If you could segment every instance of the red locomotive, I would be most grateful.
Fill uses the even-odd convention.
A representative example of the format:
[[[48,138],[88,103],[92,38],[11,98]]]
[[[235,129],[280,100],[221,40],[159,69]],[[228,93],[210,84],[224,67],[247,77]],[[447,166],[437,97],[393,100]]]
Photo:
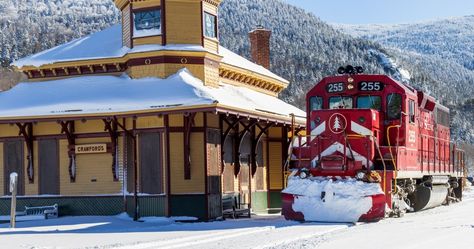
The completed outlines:
[[[464,153],[450,142],[449,117],[449,109],[438,103],[431,97],[424,93],[384,75],[371,75],[363,74],[363,68],[349,66],[338,69],[339,75],[325,78],[307,93],[306,101],[308,135],[293,137],[289,167],[292,172],[288,179],[288,187],[282,192],[283,206],[282,212],[285,218],[295,220],[341,222],[372,221],[384,218],[387,214],[401,216],[407,211],[416,211],[462,199],[462,180],[465,176]]]

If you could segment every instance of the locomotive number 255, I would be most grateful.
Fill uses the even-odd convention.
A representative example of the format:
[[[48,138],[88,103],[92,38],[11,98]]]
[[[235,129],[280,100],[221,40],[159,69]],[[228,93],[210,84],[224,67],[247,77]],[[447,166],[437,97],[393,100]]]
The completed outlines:
[[[345,87],[343,83],[332,83],[327,85],[327,89],[328,93],[330,93],[343,92]]]
[[[362,91],[382,91],[384,86],[383,85],[381,82],[360,82],[359,85],[359,90]]]

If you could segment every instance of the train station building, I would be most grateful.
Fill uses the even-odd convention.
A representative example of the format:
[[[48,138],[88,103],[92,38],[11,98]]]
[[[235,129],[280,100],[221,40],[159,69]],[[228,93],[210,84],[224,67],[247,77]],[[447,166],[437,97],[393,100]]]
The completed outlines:
[[[228,196],[236,196],[241,204],[251,207],[254,212],[266,213],[281,208],[280,193],[284,184],[284,163],[288,155],[288,136],[292,122],[297,126],[304,126],[305,112],[277,98],[290,82],[270,72],[270,31],[258,27],[249,33],[253,62],[219,45],[218,10],[221,0],[114,0],[122,13],[121,23],[104,30],[17,61],[13,65],[28,76],[28,81],[0,94],[0,197],[0,215],[9,214],[9,174],[16,171],[20,176],[18,210],[23,210],[25,206],[41,206],[59,204],[59,215],[113,215],[125,212],[142,216],[192,216],[204,220],[211,220],[222,216],[222,199]]]

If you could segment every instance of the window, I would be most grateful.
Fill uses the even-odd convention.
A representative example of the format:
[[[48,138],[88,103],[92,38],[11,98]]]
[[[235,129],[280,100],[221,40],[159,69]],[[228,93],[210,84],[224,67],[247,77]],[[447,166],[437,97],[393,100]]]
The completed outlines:
[[[381,97],[379,96],[372,96],[368,95],[370,96],[361,96],[357,98],[357,108],[360,109],[372,109],[380,111],[381,109]]]
[[[400,119],[401,117],[402,97],[400,94],[392,93],[387,96],[387,119],[390,120]]]
[[[217,16],[204,12],[204,35],[207,37],[213,38],[217,38]]]
[[[133,29],[133,37],[137,38],[138,37],[143,37],[157,35],[161,35],[161,9],[156,9],[154,10],[138,11],[133,13],[134,26]]]
[[[353,108],[353,102],[352,97],[344,96],[340,96],[336,97],[331,97],[329,100],[329,108],[332,109],[349,109]]]
[[[312,111],[319,110],[323,109],[322,97],[318,97],[314,96],[310,98],[310,110]]]
[[[411,100],[409,100],[409,122],[411,123],[415,123],[415,101]]]

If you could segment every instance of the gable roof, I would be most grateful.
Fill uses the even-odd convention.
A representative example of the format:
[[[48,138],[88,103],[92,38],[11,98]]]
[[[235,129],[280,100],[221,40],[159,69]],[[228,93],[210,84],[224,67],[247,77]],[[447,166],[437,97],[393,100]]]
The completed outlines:
[[[236,110],[243,110],[249,113],[257,113],[263,116],[280,116],[280,118],[289,118],[289,114],[293,113],[304,118],[305,112],[275,97],[246,88],[229,85],[221,83],[219,88],[204,86],[202,81],[196,78],[186,69],[182,69],[175,74],[165,79],[153,78],[132,79],[125,74],[121,76],[85,76],[58,80],[28,83],[21,83],[8,91],[0,92],[0,119],[6,120],[10,119],[37,118],[61,116],[110,114],[143,111],[153,112],[162,109],[170,109],[180,107],[196,107],[204,105],[226,107]]]
[[[21,68],[27,66],[39,67],[45,65],[63,62],[67,62],[87,60],[93,60],[109,58],[121,58],[128,54],[153,51],[207,51],[204,47],[199,45],[185,44],[169,44],[164,46],[160,45],[138,45],[131,49],[122,45],[122,28],[121,24],[117,24],[101,31],[69,42],[30,56],[15,61],[12,65]],[[236,67],[245,69],[269,77],[287,84],[289,83],[287,80],[273,73],[269,70],[244,58],[221,46],[219,48],[219,55],[223,57],[222,62]]]

